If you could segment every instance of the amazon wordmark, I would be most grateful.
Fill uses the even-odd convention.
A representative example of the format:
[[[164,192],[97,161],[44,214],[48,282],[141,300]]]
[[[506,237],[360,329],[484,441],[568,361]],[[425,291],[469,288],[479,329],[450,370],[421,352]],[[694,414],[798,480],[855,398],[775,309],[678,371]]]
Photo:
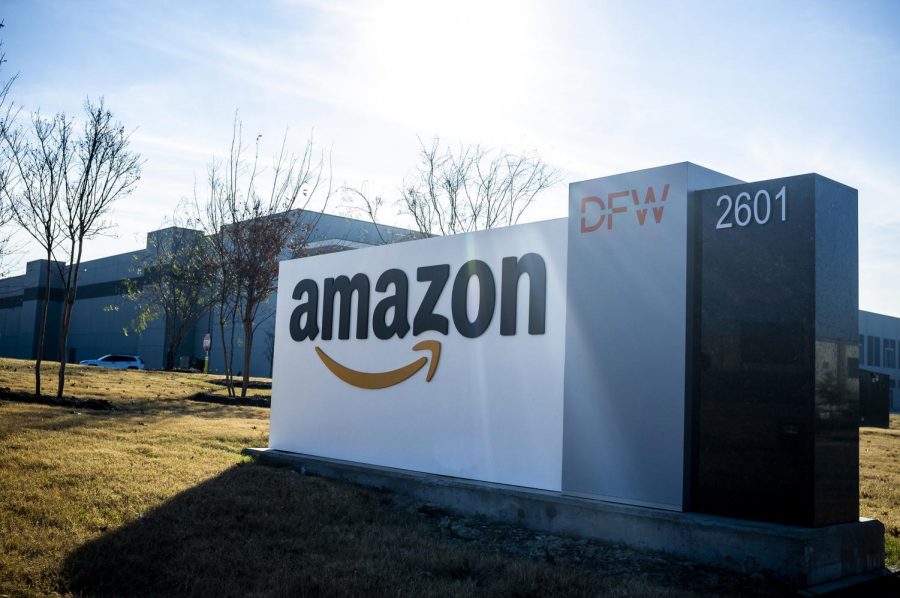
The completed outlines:
[[[450,279],[451,269],[449,264],[423,266],[416,269],[416,282],[426,286],[421,300],[415,311],[411,327],[409,317],[410,282],[406,272],[396,268],[386,270],[376,279],[375,290],[377,303],[371,315],[371,330],[378,339],[403,338],[412,329],[414,337],[430,330],[447,336],[450,320],[461,336],[472,338],[481,336],[488,328],[496,312],[497,296],[496,281],[490,266],[482,260],[471,260],[464,263],[456,273],[452,283],[450,315],[435,313],[438,303]],[[319,309],[320,285],[316,280],[302,279],[294,288],[292,298],[300,302],[293,310],[288,324],[293,341],[315,340],[320,333],[322,340],[332,340],[337,302],[338,338],[344,340],[351,338],[351,302],[356,301],[355,339],[367,339],[369,334],[371,286],[369,277],[361,272],[350,277],[343,275],[324,279],[321,292],[322,310]],[[546,318],[546,267],[544,259],[538,253],[528,253],[520,257],[503,257],[501,267],[500,292],[500,334],[506,336],[516,335],[519,281],[523,274],[528,274],[528,334],[544,335]],[[473,278],[478,282],[477,310],[471,319],[467,304],[468,290]]]

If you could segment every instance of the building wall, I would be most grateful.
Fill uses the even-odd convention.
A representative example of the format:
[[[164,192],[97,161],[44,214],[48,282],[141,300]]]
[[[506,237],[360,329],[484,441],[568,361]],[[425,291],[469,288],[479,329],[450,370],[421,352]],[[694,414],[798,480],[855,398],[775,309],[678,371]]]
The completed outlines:
[[[71,363],[112,353],[139,354],[148,368],[163,368],[165,364],[165,324],[161,318],[151,322],[148,328],[139,334],[134,332],[132,323],[137,315],[136,306],[124,296],[124,280],[140,277],[142,260],[159,247],[165,247],[165,240],[173,235],[201,233],[185,229],[168,228],[148,233],[147,245],[144,249],[84,262],[79,272],[78,289],[68,337],[66,357]],[[54,360],[59,359],[59,335],[62,306],[62,265],[41,260],[27,263],[25,274],[0,280],[0,356],[28,359],[36,358],[36,338],[45,287],[45,277],[48,267],[51,272],[50,297],[44,358]],[[306,253],[332,252],[409,239],[419,235],[412,231],[339,216],[297,210],[292,213],[299,236],[310,235]],[[202,366],[204,335],[211,332],[210,372],[225,373],[218,313],[214,310],[201,317],[187,336],[175,361],[176,368],[180,364]],[[259,307],[256,319],[250,371],[252,376],[270,376],[273,346],[275,293]],[[246,345],[239,320],[235,335],[234,374],[242,373],[242,358]],[[282,258],[287,259],[295,256],[286,248]],[[228,337],[232,332],[230,326],[225,330]]]
[[[860,368],[890,376],[890,391],[891,411],[900,412],[900,318],[860,310],[859,316],[859,342]]]
[[[44,356],[55,358],[58,353],[59,336],[58,329],[61,312],[61,305],[59,291],[61,284],[61,264],[40,260],[27,263],[25,274],[0,281],[0,319],[3,323],[0,341],[4,356],[24,358],[34,358],[37,353],[37,334],[45,295],[46,275],[49,270],[51,276],[50,283],[50,301],[47,314],[48,330],[53,331],[45,337]]]
[[[27,358],[31,356],[32,352],[30,344],[30,334],[23,336],[22,324],[23,314],[23,294],[27,280],[27,274],[0,280],[0,345],[3,349],[3,355],[12,357]]]

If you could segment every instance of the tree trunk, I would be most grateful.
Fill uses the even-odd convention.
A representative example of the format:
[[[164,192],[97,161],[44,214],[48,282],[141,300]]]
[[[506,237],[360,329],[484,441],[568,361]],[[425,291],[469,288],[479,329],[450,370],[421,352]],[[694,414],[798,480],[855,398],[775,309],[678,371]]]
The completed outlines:
[[[44,346],[46,331],[46,323],[49,307],[51,278],[50,261],[53,255],[48,250],[47,261],[47,269],[45,277],[45,293],[42,304],[40,322],[38,330],[38,336],[37,351],[35,369],[35,394],[39,399],[42,395],[41,380],[41,370],[44,350]]]
[[[61,327],[60,342],[60,364],[58,374],[57,399],[62,401],[65,381],[65,373],[67,360],[66,356],[67,346],[67,338],[72,309],[74,305],[74,299],[68,291],[65,296],[63,319]]]
[[[247,393],[249,383],[251,354],[253,339],[253,319],[246,319],[246,311],[243,323],[244,327],[244,340],[243,367],[242,390],[241,398],[245,398]]]
[[[63,394],[65,379],[67,340],[68,332],[75,300],[75,296],[77,291],[78,277],[83,248],[83,238],[78,238],[73,244],[77,243],[77,252],[73,251],[69,255],[75,254],[76,258],[74,262],[69,264],[69,269],[67,273],[67,282],[65,290],[64,311],[61,329],[60,356],[60,364],[58,378],[57,399],[61,401]]]
[[[227,367],[227,352],[225,330],[225,323],[223,309],[224,309],[220,304],[219,322],[219,326],[222,345],[223,359],[223,365],[226,369],[226,388],[228,388],[228,384]],[[228,392],[229,397],[231,396],[230,389]]]
[[[229,346],[226,342],[225,326],[226,322],[225,317],[225,311],[226,307],[224,301],[220,305],[219,321],[220,333],[222,342],[223,360],[223,366],[225,370],[226,386],[229,398],[234,398],[234,392],[229,363]]]
[[[171,331],[167,336],[169,340],[167,359],[167,369],[172,371],[176,366],[175,359],[177,358],[186,335],[186,327],[183,322],[175,315],[165,315],[167,323],[171,319],[173,323]]]
[[[236,393],[234,387],[233,367],[235,350],[234,346],[235,342],[236,316],[237,306],[234,306],[231,310],[231,315],[229,345],[229,354],[228,361],[226,366],[227,372],[229,393],[231,398],[236,398]]]

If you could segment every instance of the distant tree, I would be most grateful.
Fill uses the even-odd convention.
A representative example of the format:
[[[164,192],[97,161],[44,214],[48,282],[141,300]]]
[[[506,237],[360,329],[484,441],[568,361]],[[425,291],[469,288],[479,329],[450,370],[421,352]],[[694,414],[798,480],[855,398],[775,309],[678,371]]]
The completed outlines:
[[[141,162],[139,154],[131,151],[129,135],[122,124],[113,121],[113,116],[102,100],[96,105],[88,100],[85,104],[86,119],[84,123],[82,136],[76,140],[72,164],[63,185],[64,191],[57,207],[62,234],[60,248],[66,264],[63,280],[64,298],[60,339],[60,362],[58,378],[57,398],[61,399],[64,390],[68,333],[77,291],[80,268],[85,242],[107,231],[111,224],[104,220],[116,200],[128,195],[134,190],[141,174]]]
[[[166,348],[165,369],[174,368],[174,361],[188,333],[213,304],[216,269],[212,243],[202,232],[176,226],[152,237],[145,255],[137,260],[136,266],[141,275],[125,281],[127,298],[133,302],[138,310],[130,328],[139,333],[145,331],[152,321],[163,318]]]
[[[3,147],[0,151],[0,276],[8,274],[10,267],[9,258],[16,250],[11,241],[13,232],[8,226],[15,218],[9,202],[9,196],[17,182],[17,174],[14,162],[7,150]],[[9,99],[9,92],[17,76],[13,76],[4,81],[0,79],[0,138],[5,138],[13,126],[17,113],[15,106]],[[3,43],[0,39],[0,70],[6,61],[5,54],[2,50]],[[0,19],[0,30],[4,27],[4,21]]]
[[[397,204],[401,215],[410,217],[419,231],[426,234],[447,235],[516,224],[538,194],[559,181],[559,172],[545,163],[534,153],[517,154],[502,150],[485,148],[479,145],[462,146],[455,150],[441,147],[439,138],[435,137],[429,146],[420,141],[420,158],[415,170],[403,183]],[[352,201],[373,220],[383,201],[377,197],[373,198],[361,189],[349,189]]]
[[[196,200],[197,221],[201,223],[213,243],[218,273],[217,302],[220,332],[230,396],[234,396],[233,384],[234,332],[239,320],[243,334],[243,351],[241,397],[246,396],[249,380],[251,355],[255,333],[261,321],[257,319],[260,307],[276,291],[279,260],[303,254],[318,221],[318,215],[302,224],[292,210],[307,208],[314,197],[324,191],[326,203],[331,194],[330,170],[326,165],[324,152],[315,152],[311,137],[300,156],[288,152],[286,133],[264,184],[259,161],[259,135],[253,157],[247,160],[242,139],[242,122],[235,118],[229,155],[222,161],[214,160],[208,170],[208,191],[205,201]],[[226,339],[226,327],[231,324],[231,337]]]
[[[54,254],[62,234],[58,209],[65,193],[70,169],[76,153],[75,143],[72,138],[72,123],[60,113],[51,119],[42,118],[39,114],[33,114],[28,129],[20,127],[7,127],[2,130],[3,154],[15,176],[15,184],[4,186],[3,190],[12,216],[21,229],[27,232],[43,250],[47,261],[43,287],[46,291],[43,296],[37,335],[37,351],[35,367],[35,395],[42,396],[41,369],[44,351]]]

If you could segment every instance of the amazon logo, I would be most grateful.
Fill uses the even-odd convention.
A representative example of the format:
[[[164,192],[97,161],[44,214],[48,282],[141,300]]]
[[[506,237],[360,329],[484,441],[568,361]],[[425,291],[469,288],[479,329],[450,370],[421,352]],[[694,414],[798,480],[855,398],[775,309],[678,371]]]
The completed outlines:
[[[487,331],[498,308],[497,282],[491,267],[483,260],[471,260],[464,263],[451,279],[451,267],[447,263],[416,268],[414,284],[424,287],[420,304],[410,307],[410,278],[404,270],[397,268],[388,269],[378,276],[373,289],[369,276],[363,273],[325,278],[322,285],[314,279],[303,279],[294,287],[292,298],[300,303],[292,311],[289,322],[290,337],[297,342],[332,340],[336,327],[338,340],[368,339],[371,332],[377,339],[405,338],[410,332],[416,337],[427,333],[446,336],[451,333],[451,322],[456,332],[466,338],[477,338]],[[538,253],[528,253],[520,257],[504,257],[501,262],[499,300],[500,336],[517,335],[518,294],[519,280],[526,274],[528,283],[528,335],[543,335],[546,327],[546,267],[544,259]],[[429,354],[387,372],[367,372],[335,360],[319,346],[314,347],[315,353],[329,371],[344,382],[363,389],[387,388],[411,378],[428,364],[425,380],[429,383],[436,374],[441,354],[441,343],[436,340],[423,340],[412,347],[412,351],[425,351]],[[478,288],[477,308],[473,316],[468,309],[469,287],[473,279],[477,280]],[[437,313],[437,304],[450,284],[451,305],[450,314]],[[351,323],[354,303],[356,319]]]

